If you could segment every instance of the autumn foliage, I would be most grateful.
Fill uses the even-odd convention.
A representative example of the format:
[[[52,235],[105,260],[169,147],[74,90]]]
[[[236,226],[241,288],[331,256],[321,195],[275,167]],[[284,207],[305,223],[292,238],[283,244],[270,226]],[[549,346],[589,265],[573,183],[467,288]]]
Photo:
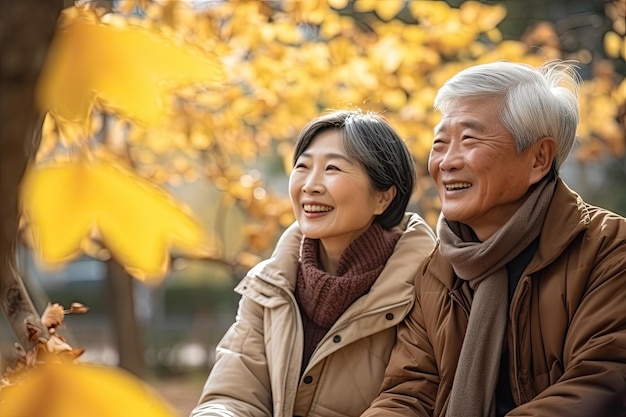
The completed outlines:
[[[290,207],[281,190],[271,190],[251,168],[258,159],[279,156],[288,173],[294,136],[305,123],[326,109],[357,106],[382,112],[401,133],[419,164],[423,168],[438,115],[432,111],[433,96],[441,83],[469,64],[505,59],[535,64],[561,55],[550,25],[539,26],[520,41],[503,41],[497,25],[507,16],[504,5],[465,1],[456,9],[440,1],[364,0],[299,1],[287,0],[280,2],[246,1],[216,2],[195,10],[188,2],[126,1],[114,12],[82,6],[65,10],[39,87],[39,106],[48,113],[37,164],[25,182],[24,205],[30,240],[46,262],[66,262],[82,252],[98,257],[115,256],[135,277],[162,277],[169,268],[167,253],[171,245],[180,245],[190,256],[212,258],[207,242],[220,247],[220,237],[194,223],[193,216],[147,183],[170,185],[205,177],[221,191],[222,204],[239,206],[254,220],[241,231],[249,238],[234,262],[251,263],[268,248],[277,232],[292,221]],[[626,96],[626,83],[617,84],[606,62],[583,88],[580,155],[598,153],[599,146],[618,154],[624,152],[624,124],[617,118]],[[438,207],[425,174],[415,197],[432,223]],[[608,33],[606,47],[623,56],[624,44]],[[203,241],[200,235],[206,231],[211,239]]]

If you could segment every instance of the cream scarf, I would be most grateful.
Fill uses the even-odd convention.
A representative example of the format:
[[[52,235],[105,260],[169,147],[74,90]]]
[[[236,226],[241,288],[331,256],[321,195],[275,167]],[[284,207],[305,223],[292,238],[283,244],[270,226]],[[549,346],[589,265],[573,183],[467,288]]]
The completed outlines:
[[[508,278],[506,265],[523,251],[539,234],[557,183],[554,175],[550,173],[536,185],[520,208],[508,222],[485,242],[480,242],[469,227],[461,223],[448,221],[441,215],[437,226],[441,254],[449,261],[458,277],[469,282],[474,291],[474,298],[449,400],[446,417],[495,417],[495,391],[497,382],[499,365],[508,317]]]

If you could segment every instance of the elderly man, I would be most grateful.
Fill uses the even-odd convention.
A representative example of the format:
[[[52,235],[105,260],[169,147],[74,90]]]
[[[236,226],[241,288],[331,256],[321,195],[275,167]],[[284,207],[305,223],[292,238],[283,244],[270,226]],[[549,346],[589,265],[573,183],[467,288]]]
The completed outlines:
[[[422,264],[415,280],[417,303],[399,329],[395,345],[380,393],[363,416],[493,417],[510,416],[573,417],[626,417],[626,218],[587,204],[563,182],[558,172],[574,143],[578,121],[577,91],[579,79],[571,62],[550,61],[537,68],[512,62],[487,63],[463,70],[442,86],[434,102],[443,117],[436,130],[428,167],[437,188],[443,209],[438,224],[439,245]]]

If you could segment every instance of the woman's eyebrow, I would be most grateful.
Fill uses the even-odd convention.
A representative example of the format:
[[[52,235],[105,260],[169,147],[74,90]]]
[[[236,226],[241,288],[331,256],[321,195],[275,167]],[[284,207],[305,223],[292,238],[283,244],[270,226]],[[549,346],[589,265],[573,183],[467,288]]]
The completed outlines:
[[[322,155],[327,159],[340,159],[345,161],[348,163],[353,164],[353,162],[350,158],[345,155],[337,153],[327,153]],[[300,157],[304,157],[311,158],[313,157],[311,153],[304,151],[300,156]]]

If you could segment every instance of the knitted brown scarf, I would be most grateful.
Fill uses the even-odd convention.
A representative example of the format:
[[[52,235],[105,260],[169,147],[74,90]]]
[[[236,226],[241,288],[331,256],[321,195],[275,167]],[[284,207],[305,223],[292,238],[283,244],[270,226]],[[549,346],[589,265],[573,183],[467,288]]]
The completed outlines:
[[[478,242],[471,228],[461,223],[448,221],[442,216],[439,220],[437,229],[440,240],[440,252],[451,264],[456,274],[460,279],[467,280],[475,291],[468,322],[449,400],[446,417],[491,417],[495,415],[495,392],[502,349],[508,317],[508,282],[506,265],[534,240],[539,234],[555,189],[556,182],[554,175],[548,175],[536,185],[520,208],[510,220],[490,238],[484,242]]]
[[[397,242],[403,233],[399,228],[387,230],[376,223],[355,239],[345,250],[340,259],[336,276],[322,270],[319,261],[319,240],[304,238],[301,249],[301,260],[297,278],[295,296],[301,308],[304,327],[305,345],[302,369],[304,369],[319,342],[337,320],[355,300],[368,292],[382,270],[387,260],[391,255]]]

